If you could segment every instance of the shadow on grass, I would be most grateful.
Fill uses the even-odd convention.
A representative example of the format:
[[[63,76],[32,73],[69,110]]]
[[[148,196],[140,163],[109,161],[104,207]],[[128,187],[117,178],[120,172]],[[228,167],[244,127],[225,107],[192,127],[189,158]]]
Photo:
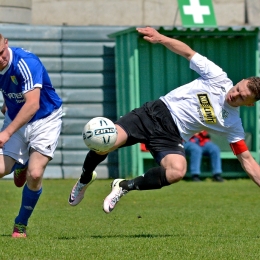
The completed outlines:
[[[150,234],[137,234],[135,235],[104,235],[106,236],[98,235],[89,236],[87,237],[97,239],[110,238],[143,238],[159,238],[172,237],[175,235],[164,234],[160,235]],[[63,237],[58,237],[59,240],[69,240],[78,239],[81,237],[73,237],[61,236]]]
[[[176,234],[171,234],[173,235],[167,234],[138,234],[134,235],[93,235],[87,236],[83,238],[89,237],[88,238],[96,239],[113,238],[156,238],[181,237],[187,237],[187,235],[183,234],[184,235]],[[217,235],[219,236],[214,236],[212,237],[227,238],[231,237],[234,238],[234,237],[238,238],[243,237],[241,238],[256,239],[260,239],[260,235],[254,236],[248,236],[248,237],[237,235],[236,236],[232,235]],[[61,237],[57,237],[58,240],[76,240],[81,238],[82,237],[72,236],[74,237],[62,236]],[[195,237],[202,238],[206,236],[202,235],[189,235],[189,237]]]

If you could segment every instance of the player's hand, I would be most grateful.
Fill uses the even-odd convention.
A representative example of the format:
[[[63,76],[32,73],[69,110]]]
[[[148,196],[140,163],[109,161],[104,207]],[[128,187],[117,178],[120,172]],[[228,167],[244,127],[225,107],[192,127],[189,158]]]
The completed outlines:
[[[144,35],[144,39],[151,43],[160,43],[162,38],[163,37],[165,37],[158,32],[158,31],[153,28],[149,27],[144,27],[146,28],[136,28],[136,30],[140,33]]]
[[[9,140],[10,136],[7,132],[6,134],[6,131],[2,131],[1,133],[0,131],[0,147],[1,149],[8,140]]]

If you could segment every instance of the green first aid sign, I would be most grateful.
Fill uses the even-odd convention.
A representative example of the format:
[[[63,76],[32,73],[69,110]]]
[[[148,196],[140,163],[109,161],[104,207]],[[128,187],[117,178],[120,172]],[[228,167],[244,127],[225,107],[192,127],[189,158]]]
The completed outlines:
[[[214,12],[213,5],[211,0],[178,0],[178,4],[180,12],[183,27],[216,27],[217,25]]]

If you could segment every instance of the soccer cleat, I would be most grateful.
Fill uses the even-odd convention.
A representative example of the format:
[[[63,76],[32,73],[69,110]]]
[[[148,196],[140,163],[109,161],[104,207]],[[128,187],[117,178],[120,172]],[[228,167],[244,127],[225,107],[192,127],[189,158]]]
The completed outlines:
[[[14,178],[14,183],[17,187],[21,187],[25,184],[26,180],[26,174],[28,166],[27,166],[28,164],[25,165],[17,164],[15,166],[13,178]]]
[[[90,182],[86,184],[81,183],[79,178],[78,180],[72,189],[72,190],[69,197],[68,201],[71,206],[75,206],[79,204],[84,197],[84,194],[88,186],[96,179],[97,175],[98,174],[94,171],[93,170],[92,177],[92,178]]]
[[[112,190],[110,194],[105,198],[103,205],[103,209],[105,213],[109,213],[113,210],[120,199],[123,195],[127,194],[128,191],[123,189],[123,188],[119,186],[119,183],[125,180],[123,179],[116,179],[112,182],[111,186]]]
[[[22,224],[18,223],[19,224],[14,224],[14,227],[12,237],[15,238],[25,238],[27,237],[26,232],[26,226]]]

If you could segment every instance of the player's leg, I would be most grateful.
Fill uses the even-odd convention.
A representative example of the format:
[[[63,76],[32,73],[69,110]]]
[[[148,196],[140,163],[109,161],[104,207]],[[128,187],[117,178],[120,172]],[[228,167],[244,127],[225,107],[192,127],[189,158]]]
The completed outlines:
[[[82,200],[84,197],[85,192],[88,187],[93,183],[97,176],[97,173],[94,171],[97,165],[107,158],[107,154],[101,155],[97,154],[95,151],[90,150],[87,154],[84,161],[82,169],[82,172],[80,177],[75,184],[72,189],[69,196],[68,202],[71,206],[75,206],[79,204]]]
[[[21,163],[28,160],[28,154],[27,145],[25,145],[22,137],[24,128],[18,130],[18,131],[14,133],[5,145],[3,149],[0,149],[1,154],[0,157],[0,176],[3,177],[3,176],[11,173],[15,168],[16,162],[21,162]],[[26,226],[22,224],[16,223],[14,225],[12,237],[26,237]],[[6,116],[4,126],[5,127],[10,123],[10,119]],[[26,173],[24,176],[25,177]]]
[[[97,174],[94,170],[101,162],[105,160],[109,152],[113,151],[124,144],[126,144],[125,143],[127,139],[127,135],[125,131],[118,125],[116,125],[117,131],[118,133],[116,142],[114,145],[108,152],[104,153],[97,153],[94,151],[89,151],[84,161],[82,169],[82,174],[73,187],[70,194],[68,201],[71,206],[75,206],[79,204],[82,200],[84,197],[85,192],[87,188],[96,179],[97,175]]]
[[[39,120],[27,125],[27,129],[24,134],[25,140],[30,140],[29,145],[26,143],[28,151],[28,146],[31,147],[30,150],[29,161],[27,173],[27,183],[24,185],[22,195],[21,206],[18,214],[15,220],[13,235],[13,237],[26,237],[26,228],[30,217],[35,208],[36,205],[42,192],[42,182],[44,171],[50,159],[53,158],[55,150],[57,146],[57,142],[60,132],[62,122],[61,119],[62,113],[62,109],[60,108],[47,117],[43,119]]]
[[[14,231],[12,237],[26,237],[26,226],[28,225],[28,221],[37,203],[42,192],[42,180],[44,171],[48,163],[50,158],[32,149],[32,153],[31,153],[27,171],[27,182],[23,187],[21,204],[19,212],[15,220]]]
[[[146,190],[161,189],[161,188],[177,182],[183,178],[186,172],[187,166],[186,160],[184,156],[179,154],[167,154],[161,161],[161,166],[155,167],[150,169],[144,174],[133,179],[128,180],[120,179],[115,179],[112,184],[112,190],[110,194],[105,198],[104,202],[103,209],[105,213],[110,213],[114,208],[121,197],[130,191],[135,190]]]
[[[1,152],[0,157],[0,178],[2,178],[6,175],[10,174],[12,171],[12,167],[14,166],[15,162],[15,160],[9,156],[3,155],[2,153],[2,149],[0,149]]]
[[[26,181],[26,175],[28,167],[28,161],[24,164],[26,165],[22,164],[16,162],[13,167],[11,171],[12,173],[13,171],[13,177],[14,183],[16,187],[23,187]]]
[[[131,180],[126,181],[122,182],[120,186],[124,188],[124,189],[128,191],[133,190],[143,190],[160,189],[165,186],[175,183],[181,180],[184,176],[186,172],[187,166],[186,160],[184,156],[179,154],[167,154],[161,161],[161,166],[156,167],[149,169],[146,173]]]
[[[158,164],[161,166],[152,168],[142,175],[131,180],[115,179],[112,184],[112,191],[105,199],[103,205],[103,210],[107,213],[111,212],[121,197],[131,190],[145,190],[158,189],[176,182],[180,180],[185,175],[187,166],[184,148],[182,144],[182,139],[176,126],[173,121],[168,109],[159,99],[158,101],[150,102],[145,104],[143,109],[136,111],[139,119],[143,123],[139,124],[138,121],[134,121],[138,127],[132,129],[131,127],[127,129],[127,134],[131,133],[129,139],[142,141],[141,140],[147,136],[146,144],[148,148]],[[128,139],[127,144],[130,143]]]
[[[23,166],[23,162],[24,156],[27,157],[28,155],[27,147],[24,143],[23,134],[25,127],[23,127],[20,129],[12,135],[10,139],[6,142],[3,148],[0,148],[0,178],[13,172],[16,168],[21,168],[18,166]],[[1,131],[2,131],[9,126],[9,125],[12,121],[9,117],[7,113],[6,113]],[[25,174],[23,174],[23,179],[25,179]]]
[[[7,155],[0,154],[0,178],[1,178],[12,173],[13,171],[14,183],[17,187],[22,187],[26,181],[26,175],[27,167],[28,163],[24,164],[26,165],[17,162],[12,158],[9,156],[5,156]]]

